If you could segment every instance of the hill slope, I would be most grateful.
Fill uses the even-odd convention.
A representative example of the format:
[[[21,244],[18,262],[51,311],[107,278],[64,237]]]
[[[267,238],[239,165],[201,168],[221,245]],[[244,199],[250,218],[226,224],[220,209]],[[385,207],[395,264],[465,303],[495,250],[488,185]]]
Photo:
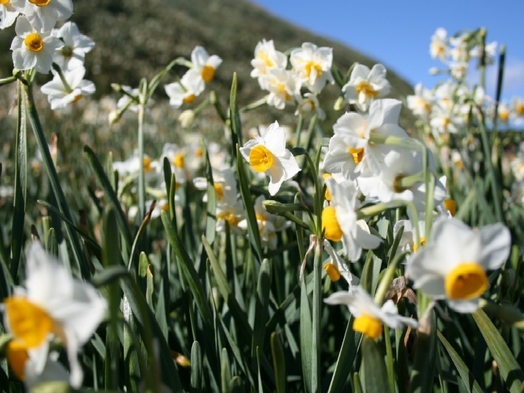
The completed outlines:
[[[212,86],[225,101],[230,87],[232,74],[236,70],[239,80],[239,102],[245,105],[261,98],[264,94],[250,76],[251,68],[250,64],[256,44],[264,38],[274,40],[276,48],[281,51],[299,46],[304,42],[312,42],[319,46],[333,47],[335,65],[344,73],[355,61],[371,66],[377,62],[341,44],[318,36],[285,22],[246,0],[136,0],[100,0],[78,1],[74,2],[74,14],[71,19],[78,24],[80,31],[96,41],[96,46],[86,59],[87,77],[95,82],[98,96],[111,92],[110,83],[117,83],[137,86],[141,77],[150,78],[177,56],[189,57],[192,49],[197,45],[203,45],[210,54],[216,54],[225,59],[217,74]],[[404,97],[412,92],[412,87],[392,72],[388,70],[388,78],[392,86],[391,97]],[[329,86],[323,99],[329,117],[333,120],[332,105],[339,93],[338,88]],[[9,74],[12,65],[9,55],[0,60],[3,73]],[[3,32],[0,44],[7,54],[12,35]],[[281,117],[282,113],[270,108],[267,112],[266,122]],[[404,113],[402,123],[406,124],[407,117]],[[165,83],[172,81],[172,77],[165,79]]]

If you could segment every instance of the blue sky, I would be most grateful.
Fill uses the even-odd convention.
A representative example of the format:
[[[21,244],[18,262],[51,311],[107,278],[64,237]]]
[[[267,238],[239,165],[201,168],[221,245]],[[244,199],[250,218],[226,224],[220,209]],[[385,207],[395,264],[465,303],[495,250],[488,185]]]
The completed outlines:
[[[273,14],[318,34],[334,39],[370,56],[396,72],[413,85],[419,82],[429,88],[433,87],[438,79],[434,76],[429,75],[428,68],[441,66],[440,62],[431,58],[429,54],[430,38],[438,27],[444,27],[450,36],[460,30],[473,30],[480,27],[487,28],[487,42],[495,41],[506,45],[507,63],[503,97],[508,100],[514,95],[524,96],[524,1],[520,0],[441,0],[435,1],[417,0],[375,0],[367,1],[333,0],[320,1],[304,0],[250,0]],[[487,93],[494,97],[495,68],[493,65],[488,75]]]

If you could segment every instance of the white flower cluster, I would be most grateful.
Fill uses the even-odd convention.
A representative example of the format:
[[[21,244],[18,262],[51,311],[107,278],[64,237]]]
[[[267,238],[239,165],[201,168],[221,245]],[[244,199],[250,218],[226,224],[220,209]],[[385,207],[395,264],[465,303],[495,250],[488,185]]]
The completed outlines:
[[[15,28],[16,36],[13,40],[11,46],[13,63],[15,69],[24,71],[33,69],[38,72],[46,74],[52,71],[54,76],[51,81],[42,86],[41,91],[48,96],[48,100],[53,110],[63,108],[83,97],[95,93],[95,85],[90,81],[84,80],[85,73],[84,62],[85,54],[92,50],[94,46],[94,42],[86,36],[79,33],[77,26],[71,22],[64,23],[59,29],[54,29],[57,22],[65,21],[72,15],[73,7],[71,0],[56,0],[50,1],[36,0],[32,1],[24,0],[13,0],[0,3],[0,28],[4,29],[16,22]]]

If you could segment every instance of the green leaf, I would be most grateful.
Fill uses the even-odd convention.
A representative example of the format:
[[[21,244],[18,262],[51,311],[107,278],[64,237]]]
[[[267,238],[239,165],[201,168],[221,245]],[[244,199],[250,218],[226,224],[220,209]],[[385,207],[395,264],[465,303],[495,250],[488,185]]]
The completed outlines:
[[[286,389],[286,370],[285,353],[277,333],[273,332],[270,338],[274,372],[275,376],[276,388],[276,393],[285,393]]]
[[[226,276],[221,268],[219,263],[210,245],[204,235],[202,238],[202,243],[207,253],[214,275],[218,288],[228,307],[234,320],[237,324],[238,328],[238,332],[242,338],[243,343],[250,344],[253,336],[253,332],[251,326],[249,325],[246,313],[240,306],[237,301],[235,295],[228,282]]]
[[[306,392],[312,392],[311,378],[313,366],[311,362],[312,358],[312,348],[311,344],[313,339],[312,318],[311,309],[306,282],[306,280],[302,278],[301,283],[300,308],[300,345],[301,353],[300,353],[303,377],[303,380]]]
[[[411,380],[412,392],[423,393],[431,391],[433,387],[435,368],[435,359],[437,355],[436,344],[436,318],[433,309],[426,311],[430,314],[423,316],[419,323],[419,328],[417,331],[415,360],[413,369],[411,375]]]
[[[268,308],[271,282],[271,266],[268,260],[264,259],[261,266],[258,278],[257,288],[255,293],[256,297],[255,314],[254,327],[252,343],[252,353],[254,354],[257,347],[264,348],[265,327],[269,316],[269,312]]]
[[[239,152],[237,152],[237,172],[239,180],[239,187],[241,196],[244,204],[247,222],[248,224],[248,230],[252,248],[259,262],[262,260],[262,249],[260,235],[252,198],[249,187],[248,178],[246,175],[243,160],[243,158]]]
[[[232,146],[243,146],[242,137],[242,128],[238,109],[237,96],[237,90],[238,80],[236,72],[233,75],[230,93],[229,112],[230,123],[230,127],[232,132]],[[233,152],[233,157],[235,157],[238,153],[234,147]]]
[[[191,393],[197,393],[202,392],[203,384],[203,379],[202,354],[199,342],[194,340],[191,350],[191,375],[190,379],[191,385]]]
[[[483,391],[476,380],[474,378],[471,372],[469,367],[466,365],[461,357],[453,347],[447,340],[440,331],[437,331],[437,335],[440,341],[448,353],[459,374],[463,384],[472,392],[478,393],[482,393]]]
[[[117,195],[112,187],[110,182],[100,162],[91,148],[87,146],[84,146],[84,152],[92,169],[99,181],[105,196],[111,203],[115,209],[117,222],[119,223],[119,232],[123,235],[124,243],[123,247],[124,251],[131,249],[132,240],[132,236],[127,223],[127,219],[121,208],[121,205]]]
[[[334,393],[341,392],[350,375],[350,372],[358,352],[358,347],[355,342],[361,342],[362,338],[361,333],[356,333],[352,328],[353,317],[350,317],[346,329],[335,367],[328,391],[330,393]]]
[[[179,266],[180,266],[184,277],[188,284],[195,299],[197,307],[210,333],[213,333],[211,313],[207,303],[207,296],[198,275],[193,262],[185,249],[182,245],[181,241],[177,233],[173,223],[166,212],[162,212],[161,217],[166,233],[168,239],[180,263]]]
[[[522,390],[524,379],[524,373],[502,337],[485,312],[481,308],[472,314],[472,315],[481,333],[484,338],[493,357],[497,363],[502,378],[506,384],[509,391],[514,393],[523,391]]]
[[[388,377],[386,367],[384,361],[384,356],[383,352],[375,340],[365,337],[362,343],[363,373],[364,384],[366,393],[386,393],[391,391],[388,382]]]

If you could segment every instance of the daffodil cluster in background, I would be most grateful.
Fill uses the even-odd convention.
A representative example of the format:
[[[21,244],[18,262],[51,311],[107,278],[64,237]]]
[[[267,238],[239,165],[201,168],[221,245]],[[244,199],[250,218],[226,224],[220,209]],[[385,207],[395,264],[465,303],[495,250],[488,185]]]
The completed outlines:
[[[93,82],[84,79],[86,71],[84,67],[85,55],[93,49],[94,43],[90,38],[80,33],[75,23],[71,22],[66,22],[56,29],[56,25],[67,20],[73,14],[73,5],[71,0],[33,1],[17,0],[7,2],[0,7],[3,15],[0,28],[4,29],[15,23],[16,36],[12,42],[11,47],[14,69],[22,71],[34,70],[44,74],[53,73],[53,79],[42,86],[41,90],[47,97],[52,109],[61,109],[96,91]],[[26,78],[33,78],[29,74]]]
[[[496,65],[498,44],[486,42],[485,29],[450,36],[439,28],[430,40],[430,54],[445,66],[432,72],[450,75],[431,90],[418,84],[410,97],[389,97],[392,90],[384,64],[348,64],[345,75],[335,64],[333,49],[310,42],[279,52],[272,40],[261,39],[254,49],[251,74],[263,97],[249,104],[237,101],[238,77],[232,75],[230,95],[224,100],[209,88],[223,59],[197,45],[188,57],[177,57],[150,79],[143,78],[138,85],[112,84],[118,95],[108,114],[112,126],[126,113],[137,116],[136,133],[121,134],[133,148],[117,160],[100,146],[85,146],[80,156],[91,176],[84,190],[69,190],[56,171],[58,151],[55,135],[49,146],[31,94],[35,72],[54,75],[41,89],[53,110],[61,109],[94,92],[94,85],[85,79],[84,57],[95,45],[68,20],[74,10],[70,0],[13,0],[0,3],[0,28],[15,24],[16,36],[11,45],[14,73],[8,81],[19,84],[20,136],[28,119],[38,145],[37,164],[45,168],[46,177],[38,178],[51,195],[25,199],[34,190],[39,170],[28,175],[26,143],[19,142],[16,151],[16,182],[5,196],[14,199],[10,222],[1,223],[10,229],[0,240],[2,315],[0,380],[9,392],[40,389],[111,391],[325,391],[405,391],[494,390],[502,387],[514,391],[524,384],[524,372],[517,363],[524,342],[521,292],[524,221],[524,143],[507,128],[520,125],[524,111],[521,98],[507,104],[485,92],[485,68]],[[181,110],[177,137],[160,147],[145,141],[146,127],[159,100],[168,101],[173,112]],[[274,119],[269,125],[245,126],[251,112],[275,109],[290,113],[296,124]],[[221,137],[214,138],[194,124],[204,109],[216,111]],[[408,126],[400,126],[402,108],[410,109],[417,120]],[[480,83],[470,85],[471,62],[478,62]],[[337,102],[322,101],[323,89],[337,89]],[[33,217],[27,206],[37,202],[43,217]],[[503,49],[497,61],[503,67]]]

